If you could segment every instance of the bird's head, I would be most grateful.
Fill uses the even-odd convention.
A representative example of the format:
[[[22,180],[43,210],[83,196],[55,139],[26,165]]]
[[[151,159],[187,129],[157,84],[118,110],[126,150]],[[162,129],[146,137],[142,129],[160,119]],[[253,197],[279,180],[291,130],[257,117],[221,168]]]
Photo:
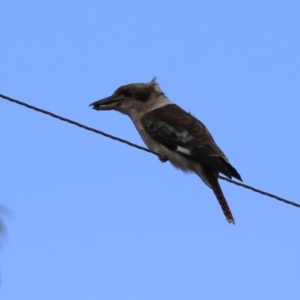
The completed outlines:
[[[134,115],[138,114],[142,114],[171,102],[167,99],[156,81],[156,77],[151,82],[147,83],[135,83],[126,85],[119,87],[111,96],[97,101],[91,104],[92,108],[96,110],[115,110],[128,115],[132,117]]]

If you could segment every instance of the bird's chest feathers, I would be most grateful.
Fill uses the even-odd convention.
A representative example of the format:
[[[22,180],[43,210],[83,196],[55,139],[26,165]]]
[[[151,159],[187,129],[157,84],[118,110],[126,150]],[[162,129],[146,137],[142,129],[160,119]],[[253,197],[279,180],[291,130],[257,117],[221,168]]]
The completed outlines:
[[[132,118],[136,128],[144,142],[151,151],[157,152],[162,151],[163,147],[164,149],[165,147],[151,138],[147,132],[146,132],[144,127],[139,118],[135,120]]]

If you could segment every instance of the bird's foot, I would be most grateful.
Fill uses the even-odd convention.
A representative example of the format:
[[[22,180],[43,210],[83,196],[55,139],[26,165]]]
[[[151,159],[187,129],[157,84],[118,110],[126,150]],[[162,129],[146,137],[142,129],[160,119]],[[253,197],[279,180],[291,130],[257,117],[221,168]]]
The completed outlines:
[[[168,160],[167,156],[161,153],[157,153],[158,155],[159,160],[164,163],[165,162],[169,161]]]

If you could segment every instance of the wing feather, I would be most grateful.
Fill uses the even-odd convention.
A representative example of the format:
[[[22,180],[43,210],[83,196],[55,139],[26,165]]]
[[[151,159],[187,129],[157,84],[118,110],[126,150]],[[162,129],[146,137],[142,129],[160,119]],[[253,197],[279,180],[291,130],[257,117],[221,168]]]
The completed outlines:
[[[184,156],[208,166],[230,178],[232,176],[240,180],[242,179],[234,167],[232,167],[225,155],[216,144],[211,135],[203,123],[185,111],[175,104],[170,104],[148,112],[142,118],[142,124],[147,133],[155,140],[171,150],[179,153]]]

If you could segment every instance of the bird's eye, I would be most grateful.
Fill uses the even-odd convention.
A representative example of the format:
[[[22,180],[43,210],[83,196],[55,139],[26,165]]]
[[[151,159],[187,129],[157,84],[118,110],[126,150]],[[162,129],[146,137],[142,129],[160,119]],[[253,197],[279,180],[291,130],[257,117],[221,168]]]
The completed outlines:
[[[123,93],[124,96],[127,97],[131,97],[133,93],[130,89],[126,89]]]

